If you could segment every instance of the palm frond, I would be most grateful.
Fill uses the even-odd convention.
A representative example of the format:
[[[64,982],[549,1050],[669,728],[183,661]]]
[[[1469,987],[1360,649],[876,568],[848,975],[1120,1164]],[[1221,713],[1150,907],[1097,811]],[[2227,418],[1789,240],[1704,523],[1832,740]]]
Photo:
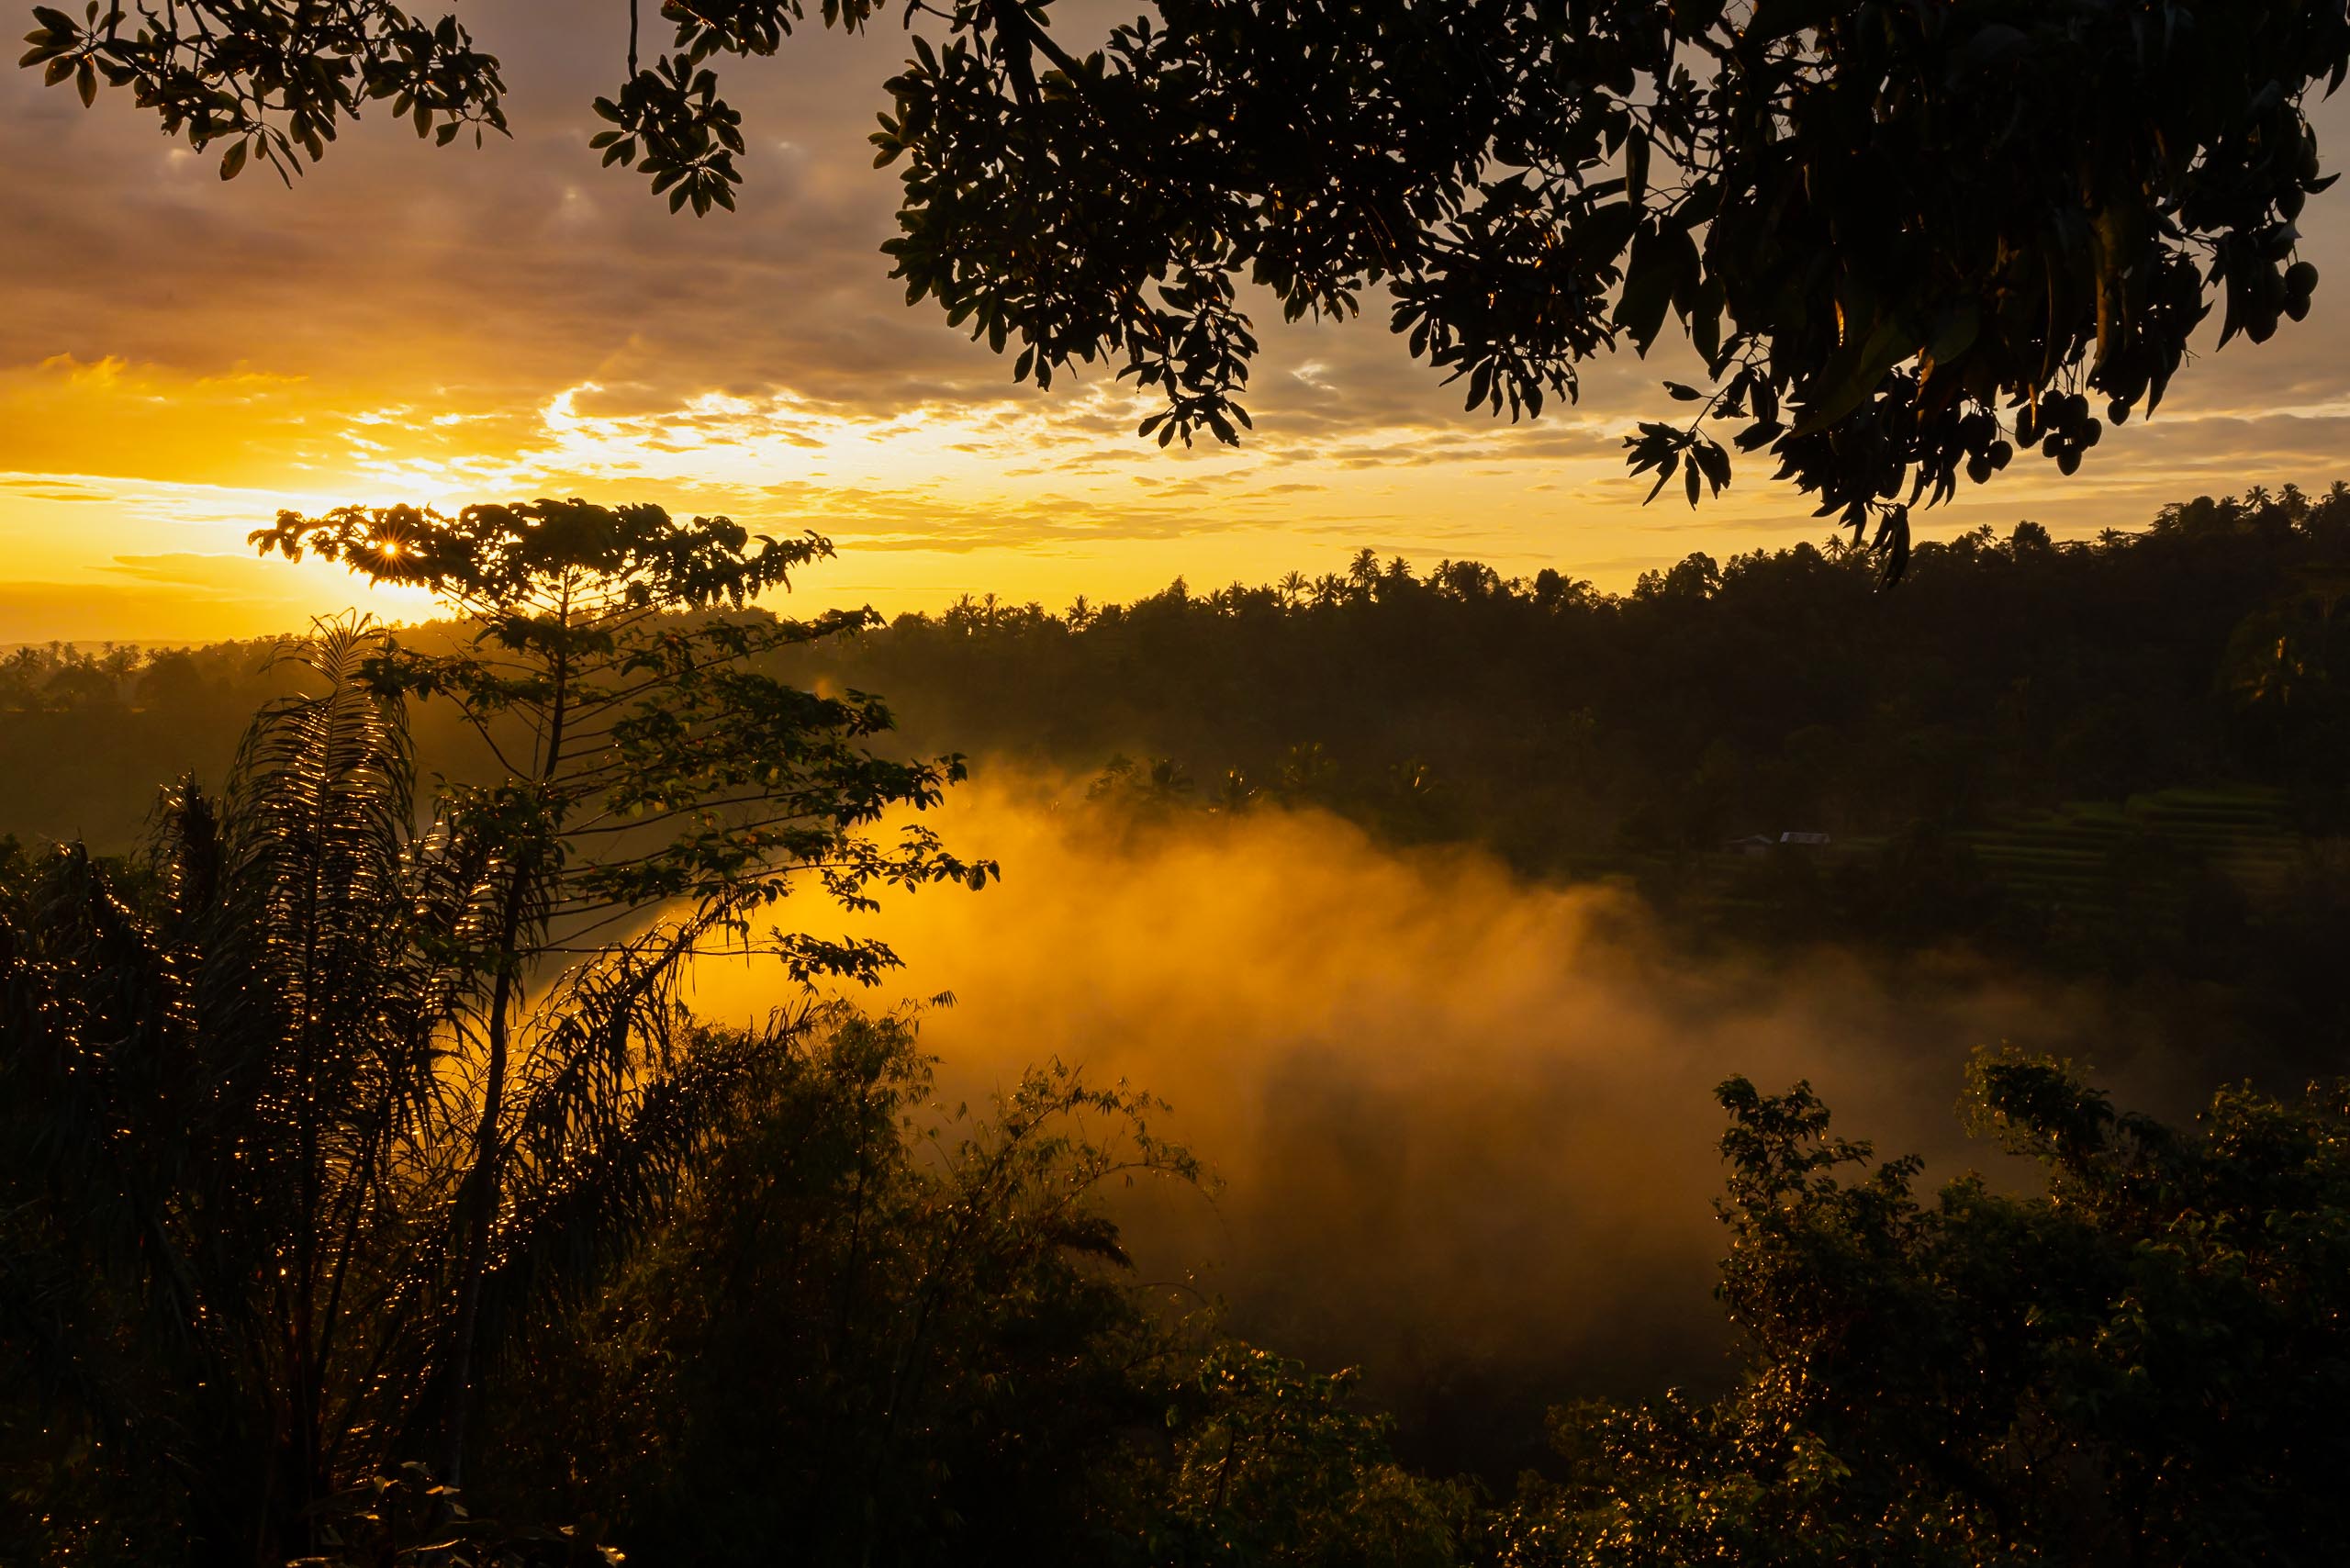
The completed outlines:
[[[416,892],[428,880],[413,832],[413,767],[400,702],[370,689],[363,671],[377,638],[361,621],[325,625],[296,653],[311,670],[310,688],[258,715],[218,799],[186,782],[165,796],[144,862],[107,868],[76,846],[60,852],[0,906],[0,1206],[12,1239],[46,1240],[57,1270],[19,1259],[0,1273],[0,1323],[16,1355],[66,1372],[50,1382],[140,1464],[185,1479],[191,1507],[294,1507],[333,1484],[336,1455],[373,1463],[416,1394],[416,1319],[436,1298],[437,1208],[410,1174],[432,1159],[441,1057],[464,972],[430,927],[446,903]],[[253,1541],[244,1519],[215,1524]],[[372,1434],[353,1446],[334,1421]]]
[[[543,1006],[509,1148],[507,1196],[484,1300],[485,1343],[497,1348],[555,1308],[578,1305],[668,1213],[698,1158],[791,1057],[802,1032],[797,1021],[778,1015],[766,1029],[730,1034],[694,1026],[673,992],[699,933],[689,921],[662,927],[569,974]]]

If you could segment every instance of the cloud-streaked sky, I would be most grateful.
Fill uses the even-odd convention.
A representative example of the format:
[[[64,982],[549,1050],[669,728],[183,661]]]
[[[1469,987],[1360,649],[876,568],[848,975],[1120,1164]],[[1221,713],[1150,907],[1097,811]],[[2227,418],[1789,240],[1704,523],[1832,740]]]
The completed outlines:
[[[1695,512],[1663,501],[1645,509],[1619,454],[1629,424],[1669,407],[1656,383],[1678,364],[1623,355],[1588,366],[1581,405],[1520,427],[1469,414],[1388,332],[1375,295],[1362,321],[1285,327],[1266,308],[1246,447],[1169,453],[1134,436],[1135,407],[1105,375],[1035,392],[886,277],[896,182],[863,143],[905,40],[892,25],[859,39],[814,31],[724,72],[751,140],[739,214],[682,218],[587,151],[590,96],[618,83],[625,44],[624,7],[497,0],[461,8],[480,41],[505,60],[514,140],[439,151],[375,114],[290,191],[260,169],[229,185],[115,93],[91,109],[25,70],[0,78],[0,640],[192,639],[279,630],[356,597],[340,572],[253,561],[242,539],[280,508],[411,499],[448,505],[558,492],[731,515],[766,530],[819,529],[842,554],[804,584],[801,602],[933,608],[967,590],[1046,601],[1131,598],[1183,573],[1196,586],[1335,569],[1360,544],[1415,559],[1473,555],[1511,573],[1551,564],[1612,588],[1699,548],[1719,555],[1822,534],[1799,498],[1745,463],[1733,493]],[[2112,432],[2072,481],[2035,457],[1923,521],[1933,533],[2034,516],[2063,536],[2140,524],[2163,500],[2291,481],[2314,489],[2350,474],[2350,194],[2312,200],[2303,252],[2325,272],[2310,320],[2261,348],[2239,343],[2188,368],[2155,420]],[[2319,111],[2330,166],[2350,114]]]

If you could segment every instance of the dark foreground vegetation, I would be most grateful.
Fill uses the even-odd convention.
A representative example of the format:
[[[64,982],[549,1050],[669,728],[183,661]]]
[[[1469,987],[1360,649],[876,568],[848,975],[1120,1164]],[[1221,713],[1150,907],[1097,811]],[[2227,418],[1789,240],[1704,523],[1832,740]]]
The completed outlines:
[[[1389,1564],[2326,1562],[2338,1536],[2331,1481],[2350,1452],[2335,1411],[2350,1384],[2341,1318],[2350,1281],[2350,1109],[2341,1091],[2282,1103],[2232,1091],[2191,1130],[2119,1114],[2053,1064],[1986,1057],[1972,1087],[1984,1127],[2047,1168],[2046,1197],[2002,1196],[1973,1178],[1920,1196],[1916,1167],[1833,1137],[1814,1098],[1727,1083],[1724,1304],[1747,1339],[1747,1373],[1726,1399],[1557,1410],[1555,1463],[1509,1488],[1409,1473],[1392,1459],[1387,1424],[1329,1378],[1225,1338],[1136,1279],[1102,1210],[1105,1187],[1131,1175],[1192,1181],[1190,1159],[1149,1136],[1146,1098],[1040,1071],[977,1123],[931,1107],[910,1022],[822,1007],[748,1036],[674,1025],[666,1047],[712,1081],[667,1162],[627,1169],[677,1104],[648,1092],[575,1154],[572,1190],[515,1214],[508,1267],[558,1276],[501,1318],[464,1508],[415,1459],[430,1374],[401,1351],[429,1331],[431,1304],[394,1272],[442,1200],[420,1159],[379,1214],[305,1215],[298,1202],[307,1150],[367,1136],[377,1102],[297,1098],[304,1070],[361,1075],[355,1059],[300,1064],[294,1036],[251,1038],[229,1063],[159,1027],[165,962],[193,965],[197,987],[249,957],[188,946],[185,858],[162,877],[61,857],[11,872],[10,946],[6,1556],[23,1562],[468,1564],[538,1562],[754,1563]],[[318,1498],[297,1511],[279,1491],[305,1391],[289,1353],[322,1326],[300,1320],[279,1271],[313,1248],[321,1218],[369,1233],[332,1338],[365,1353],[328,1366]]]
[[[263,674],[248,648],[151,655],[21,655],[6,667],[9,756],[85,755],[11,775],[29,831],[0,868],[0,1560],[66,1563],[2178,1563],[2330,1561],[2350,1381],[2350,1088],[2222,1090],[2190,1126],[2120,1113],[2067,1064],[1986,1050],[1965,1086],[1974,1124],[2023,1163],[1945,1185],[1836,1135],[1812,1092],[1725,1082],[1722,1304],[1740,1334],[1743,1372],[1721,1396],[1560,1407],[1548,1463],[1519,1478],[1410,1467],[1353,1382],[1250,1345],[1124,1245],[1110,1204],[1128,1182],[1201,1182],[1146,1094],[1045,1064],[977,1115],[935,1103],[912,1014],[807,999],[753,1030],[699,1023],[677,1000],[695,952],[753,950],[811,984],[886,974],[886,947],[810,934],[822,910],[992,872],[882,818],[934,803],[962,763],[898,761],[897,746],[984,747],[1099,767],[1093,794],[1132,815],[1326,805],[1404,839],[1480,838],[1532,870],[1596,869],[1646,880],[1703,941],[1878,923],[1899,942],[1959,934],[2126,975],[2221,934],[2288,955],[2233,982],[2259,1028],[2340,1070],[2328,963],[2346,731],[2333,562],[2350,561],[2350,498],[2287,496],[2176,508],[2146,535],[2058,547],[2035,530],[1921,550],[1892,597],[1856,557],[1805,548],[1663,573],[1622,599],[1452,564],[1425,577],[1365,558],[1347,577],[1058,615],[974,604],[844,643],[854,616],[799,625],[744,607],[821,550],[581,504],[286,519],[262,540],[436,589],[474,634],[334,625]],[[70,767],[204,757],[237,703],[262,709],[231,756],[165,792],[140,846],[37,843]],[[1750,857],[1723,840],[1798,823],[1831,842]],[[863,689],[906,691],[907,734]]]

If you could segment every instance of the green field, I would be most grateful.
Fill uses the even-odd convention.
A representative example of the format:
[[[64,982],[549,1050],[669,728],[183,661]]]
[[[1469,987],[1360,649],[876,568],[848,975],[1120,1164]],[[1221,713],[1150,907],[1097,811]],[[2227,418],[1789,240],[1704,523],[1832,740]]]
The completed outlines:
[[[2054,809],[2018,813],[1994,826],[1954,834],[1982,873],[2009,898],[2082,921],[2099,922],[2128,912],[2142,919],[2177,918],[2193,883],[2215,876],[2254,899],[2277,891],[2302,855],[2302,841],[2290,821],[2288,798],[2283,790],[2242,785],[2210,789],[2172,789],[2120,802],[2076,802]]]

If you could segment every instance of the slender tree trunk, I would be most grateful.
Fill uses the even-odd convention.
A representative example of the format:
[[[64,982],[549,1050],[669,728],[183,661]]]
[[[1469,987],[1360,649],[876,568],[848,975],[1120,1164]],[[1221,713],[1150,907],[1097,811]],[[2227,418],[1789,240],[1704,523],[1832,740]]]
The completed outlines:
[[[440,1478],[448,1486],[460,1487],[473,1395],[473,1364],[481,1296],[498,1205],[501,1141],[498,1133],[509,1051],[509,1017],[512,1003],[513,972],[527,870],[518,866],[502,914],[501,962],[493,992],[483,1101],[475,1142],[474,1163],[461,1200],[462,1261],[456,1317],[448,1367],[449,1400]]]
[[[448,1406],[440,1480],[452,1488],[462,1486],[468,1430],[475,1398],[474,1370],[478,1337],[481,1295],[495,1231],[504,1152],[500,1126],[509,1065],[510,1018],[517,1006],[526,903],[531,879],[540,874],[539,850],[552,846],[532,846],[529,854],[517,859],[500,917],[481,1113],[476,1137],[474,1163],[461,1203],[462,1258],[456,1317],[448,1363]],[[543,792],[554,784],[561,763],[567,700],[567,655],[560,648],[555,655],[545,749],[537,781]],[[559,610],[565,633],[568,629],[568,589]],[[550,830],[560,833],[559,810]]]

